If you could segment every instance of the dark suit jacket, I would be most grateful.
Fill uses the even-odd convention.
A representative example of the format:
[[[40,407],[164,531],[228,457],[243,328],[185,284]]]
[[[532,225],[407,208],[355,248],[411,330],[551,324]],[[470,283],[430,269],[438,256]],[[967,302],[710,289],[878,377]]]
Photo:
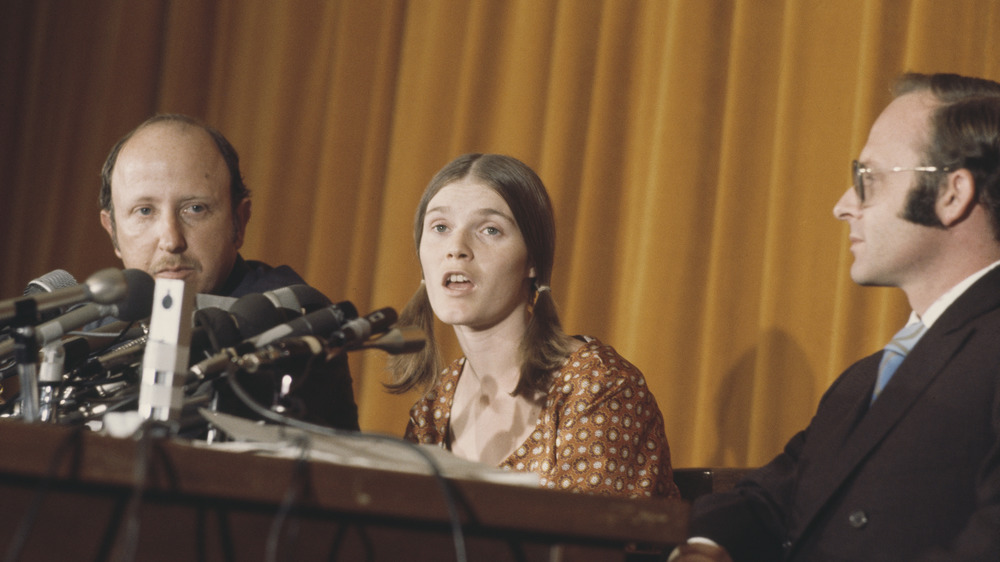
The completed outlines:
[[[782,453],[766,466],[751,473],[733,492],[699,498],[693,510],[692,534],[712,538],[727,548],[735,560],[859,561],[934,560],[1000,561],[1000,271],[998,267],[976,282],[946,310],[911,351],[874,404],[869,404],[881,352],[863,359],[848,368],[826,393],[808,427],[791,439]]]

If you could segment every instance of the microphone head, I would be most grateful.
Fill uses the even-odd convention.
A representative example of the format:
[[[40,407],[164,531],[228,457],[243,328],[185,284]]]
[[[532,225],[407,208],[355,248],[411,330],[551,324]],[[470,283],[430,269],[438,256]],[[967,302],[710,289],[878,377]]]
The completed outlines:
[[[116,318],[125,321],[135,321],[150,317],[152,312],[153,298],[155,283],[154,278],[144,271],[136,269],[126,269],[122,271],[127,287],[125,298],[117,304],[117,311]]]
[[[213,352],[218,352],[223,348],[235,346],[244,339],[235,319],[232,314],[220,308],[209,307],[197,310],[194,314],[194,324],[196,328],[195,334],[204,333]]]
[[[23,293],[26,296],[43,292],[51,292],[60,289],[74,286],[78,284],[75,278],[69,273],[62,269],[56,269],[37,278],[29,282]]]
[[[398,315],[396,310],[390,307],[387,307],[376,310],[365,317],[371,322],[371,334],[379,334],[387,331],[398,321]]]
[[[315,335],[324,336],[342,327],[346,321],[357,317],[357,310],[351,302],[347,301],[342,302],[322,308],[266,330],[253,335],[250,339],[254,345],[261,346],[269,344],[283,338],[304,335]]]
[[[347,321],[341,328],[330,336],[330,344],[337,346],[355,346],[366,341],[374,334],[382,334],[391,328],[397,320],[397,312],[389,306],[375,311],[362,318],[358,318]]]
[[[385,351],[392,355],[413,353],[421,350],[425,347],[426,341],[426,337],[424,333],[420,328],[413,326],[408,326],[400,328],[394,328],[390,330],[384,335],[376,339],[367,341],[360,346],[361,349],[368,349],[373,348]]]
[[[302,317],[302,326],[296,326],[296,330],[290,335],[314,335],[325,337],[339,330],[350,321],[358,318],[358,312],[354,304],[349,301],[342,301],[336,304],[320,309]]]
[[[260,293],[251,293],[239,298],[232,306],[229,311],[236,319],[239,330],[245,340],[285,321],[284,316],[268,297]]]
[[[322,293],[316,289],[304,284],[296,284],[263,293],[278,307],[289,309],[304,314],[332,305],[331,301]]]
[[[102,304],[115,304],[126,296],[127,290],[127,283],[124,275],[122,271],[114,268],[108,268],[99,271],[87,278],[84,283],[86,287],[88,297],[93,301]]]
[[[51,293],[58,290],[76,286],[78,284],[75,278],[65,270],[61,269],[56,269],[37,278],[29,282],[24,291],[24,296],[29,296],[41,293]],[[43,322],[54,319],[67,311],[68,306],[59,307],[59,308],[39,313],[39,321]]]

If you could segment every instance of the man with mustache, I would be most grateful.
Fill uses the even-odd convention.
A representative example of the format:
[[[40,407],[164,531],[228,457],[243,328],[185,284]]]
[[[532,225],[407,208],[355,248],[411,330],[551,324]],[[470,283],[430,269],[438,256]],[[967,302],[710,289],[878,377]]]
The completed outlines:
[[[251,212],[250,194],[242,180],[237,152],[223,135],[213,128],[184,115],[168,114],[151,118],[123,137],[112,149],[102,169],[101,206],[100,219],[125,267],[144,270],[155,278],[183,279],[198,293],[237,297],[306,282],[288,266],[273,268],[261,262],[244,260],[239,253]],[[307,419],[336,427],[357,429],[357,410],[354,402],[350,375],[346,361],[339,359],[323,366],[323,371],[308,378],[301,394],[306,403]]]

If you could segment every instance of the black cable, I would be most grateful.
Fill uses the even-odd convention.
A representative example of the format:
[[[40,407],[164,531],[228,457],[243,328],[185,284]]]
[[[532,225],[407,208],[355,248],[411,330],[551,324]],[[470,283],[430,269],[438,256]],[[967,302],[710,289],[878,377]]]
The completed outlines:
[[[287,519],[307,484],[307,475],[310,441],[307,436],[303,435],[296,438],[292,443],[299,446],[300,451],[294,467],[292,478],[278,511],[271,525],[266,543],[266,550],[265,561],[276,562],[281,533],[286,519]]]
[[[133,488],[124,517],[125,523],[125,532],[122,545],[118,552],[117,560],[124,562],[129,562],[136,559],[140,526],[139,512],[147,487],[153,450],[153,440],[169,436],[173,432],[166,422],[148,420],[141,425],[137,431],[139,437],[136,452],[136,461],[133,467]]]
[[[4,562],[15,562],[21,555],[32,528],[37,520],[41,506],[51,486],[55,480],[57,472],[63,457],[71,451],[77,451],[82,439],[83,429],[79,427],[73,430],[59,445],[54,453],[45,477],[35,495],[21,519],[6,552]]]
[[[142,496],[145,491],[151,455],[149,432],[139,429],[139,439],[136,451],[136,461],[133,467],[133,487],[124,516],[125,528],[123,543],[118,551],[117,561],[128,561],[135,560],[137,550],[140,525],[139,511]]]
[[[103,562],[109,560],[113,551],[121,522],[127,503],[127,497],[120,495],[116,495],[111,511],[107,517],[107,523],[104,531],[101,535],[96,552],[92,560]]]
[[[223,555],[223,559],[227,562],[235,562],[236,558],[235,553],[235,544],[232,538],[228,513],[225,508],[220,506],[216,512],[216,519],[219,530],[219,538]]]
[[[358,538],[364,548],[366,562],[374,562],[375,558],[375,548],[374,544],[361,525],[348,522],[341,522],[338,528],[338,532],[334,537],[327,560],[330,562],[335,562],[337,559],[336,555],[347,538],[347,536],[351,529],[357,529]]]
[[[399,444],[417,453],[431,467],[432,475],[442,491],[449,516],[455,548],[457,562],[467,562],[467,557],[464,535],[457,507],[457,501],[449,484],[436,460],[426,451],[416,444],[390,436],[377,434],[346,431],[310,423],[279,414],[261,406],[243,389],[236,379],[236,366],[230,363],[227,367],[226,379],[236,396],[248,407],[263,418],[279,424],[334,437],[345,436],[358,437]]]

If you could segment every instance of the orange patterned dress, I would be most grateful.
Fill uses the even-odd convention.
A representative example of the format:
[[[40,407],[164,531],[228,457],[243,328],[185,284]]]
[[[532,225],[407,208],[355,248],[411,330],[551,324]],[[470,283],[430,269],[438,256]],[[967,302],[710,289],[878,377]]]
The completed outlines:
[[[542,487],[580,492],[630,497],[680,497],[673,481],[669,450],[661,412],[640,371],[617,353],[613,348],[595,339],[588,339],[586,344],[571,355],[554,377],[534,431],[525,442],[500,464],[502,468],[539,473]],[[449,422],[455,390],[463,369],[464,359],[457,359],[446,368],[438,384],[412,407],[405,437],[411,441],[448,447]]]

